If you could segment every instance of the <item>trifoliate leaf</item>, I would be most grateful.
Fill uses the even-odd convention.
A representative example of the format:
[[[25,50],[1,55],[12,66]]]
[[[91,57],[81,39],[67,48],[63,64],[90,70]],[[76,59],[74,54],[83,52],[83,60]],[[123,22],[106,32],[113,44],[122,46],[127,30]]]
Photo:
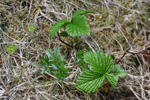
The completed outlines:
[[[112,74],[106,74],[106,76],[110,84],[115,88],[117,87],[117,81],[114,75]]]
[[[14,52],[18,49],[18,46],[14,45],[8,45],[6,49],[7,49],[7,51],[11,54]]]
[[[36,27],[32,25],[29,25],[28,28],[29,32],[31,32],[36,29]]]
[[[86,54],[85,52],[84,59],[86,63],[87,63],[89,68],[94,71],[98,72],[102,74],[104,74],[110,71],[111,69],[112,71],[113,65],[113,61],[111,57],[111,56],[108,55],[104,53],[98,52],[87,52]]]
[[[95,13],[93,11],[87,10],[79,10],[75,12],[73,16],[74,17],[85,14],[90,13]]]
[[[115,73],[119,72],[120,70],[120,65],[116,64],[118,65],[115,65],[112,71]]]
[[[78,90],[88,92],[86,93],[91,93],[95,91],[101,86],[103,82],[105,77],[101,74],[97,72],[91,71],[86,71],[82,73],[78,76],[75,86]]]
[[[64,26],[68,23],[70,22],[67,20],[60,20],[55,23],[51,25],[53,26],[50,27],[50,33],[51,39],[54,35],[54,34],[58,32],[60,28]]]
[[[120,69],[120,65],[115,65],[113,69],[113,72],[116,78],[118,79],[118,77],[123,77],[127,74],[126,73],[125,71]]]
[[[73,17],[71,23],[70,23],[66,25],[66,29],[67,33],[71,36],[76,36],[85,35],[89,35],[90,34],[87,21],[85,17],[84,19],[84,16],[75,16],[77,17]]]

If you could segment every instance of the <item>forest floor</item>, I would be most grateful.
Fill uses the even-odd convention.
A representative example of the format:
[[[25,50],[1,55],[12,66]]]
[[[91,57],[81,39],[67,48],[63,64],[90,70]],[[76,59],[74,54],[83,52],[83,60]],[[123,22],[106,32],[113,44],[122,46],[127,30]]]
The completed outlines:
[[[0,0],[0,100],[150,100],[150,0]],[[89,94],[85,92],[82,92],[73,87],[76,81],[78,74],[83,71],[80,66],[74,64],[75,60],[76,54],[79,50],[85,50],[87,49],[97,51],[104,52],[110,55],[114,55],[116,59],[120,59],[121,68],[125,70],[127,74],[124,78],[119,78],[118,84],[116,89],[107,83],[101,86],[96,92]],[[77,49],[73,49],[59,41],[59,40],[56,34],[52,39],[49,33],[51,25],[59,20],[64,19],[70,20],[73,14],[79,9],[86,10],[90,10],[96,13],[84,15],[87,19],[89,26],[90,31],[90,35],[79,36],[79,41],[76,45]],[[44,66],[39,65],[39,60],[41,56],[46,55],[46,50],[49,49],[54,50],[56,47],[60,47],[60,55],[66,57],[66,63],[65,67],[69,69],[65,78],[65,81],[59,80],[53,77],[53,75],[45,74],[41,73]],[[72,37],[62,38],[62,39],[69,44],[73,45],[74,41]],[[28,29],[32,25],[34,29]]]

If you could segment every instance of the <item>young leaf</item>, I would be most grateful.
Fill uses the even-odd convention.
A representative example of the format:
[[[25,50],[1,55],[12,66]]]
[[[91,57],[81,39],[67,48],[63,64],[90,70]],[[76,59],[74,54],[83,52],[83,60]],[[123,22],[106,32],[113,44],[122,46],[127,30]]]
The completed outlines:
[[[32,25],[29,25],[28,28],[29,32],[31,32],[36,29],[36,27]]]
[[[51,73],[50,67],[48,65],[47,70],[48,71],[46,72]]]
[[[84,58],[85,62],[89,64],[89,66],[88,67],[92,70],[98,72],[102,74],[104,74],[110,71],[113,67],[113,61],[110,56],[104,53],[98,52],[87,52],[86,54],[85,52]]]
[[[54,34],[58,32],[60,28],[69,23],[69,21],[67,20],[60,20],[55,23],[51,25],[53,26],[50,27],[50,33],[51,39],[54,35]]]
[[[90,13],[95,13],[93,11],[87,10],[79,10],[75,12],[73,16],[74,17],[85,14]]]
[[[86,71],[82,73],[78,76],[75,86],[78,90],[88,92],[86,93],[91,93],[95,91],[101,86],[103,82],[105,77],[101,74],[97,72],[91,71]]]
[[[117,87],[117,81],[114,75],[112,74],[106,74],[106,76],[110,84],[115,88]]]
[[[57,59],[60,51],[60,48],[58,47],[56,47],[55,50],[55,56]]]
[[[84,19],[84,16],[75,16],[77,17],[73,17],[71,23],[70,23],[66,25],[66,29],[67,33],[71,36],[76,36],[85,35],[89,35],[90,34],[87,21],[85,17]]]
[[[18,49],[18,46],[14,45],[8,45],[6,49],[7,49],[7,51],[11,54],[14,52]]]
[[[126,73],[125,71],[120,69],[120,65],[115,65],[113,70],[113,74],[114,74],[117,80],[118,80],[118,77],[123,77],[127,74]]]
[[[49,49],[47,49],[46,52],[46,54],[50,57],[54,59],[54,55],[52,51]]]
[[[48,56],[42,56],[44,57],[40,57],[40,63],[39,64],[43,66],[47,64],[48,64],[49,60]]]
[[[41,73],[44,74],[47,68],[47,65],[45,65],[44,68],[43,68]]]
[[[52,66],[54,69],[58,69],[60,68],[56,65],[58,64],[52,64]]]

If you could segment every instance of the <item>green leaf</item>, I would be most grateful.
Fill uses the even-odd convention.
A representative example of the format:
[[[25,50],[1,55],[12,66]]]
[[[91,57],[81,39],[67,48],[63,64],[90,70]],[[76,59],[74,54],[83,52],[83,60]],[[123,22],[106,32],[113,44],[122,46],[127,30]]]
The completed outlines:
[[[111,57],[111,56],[108,55],[104,53],[98,52],[87,52],[86,54],[85,52],[84,59],[86,63],[88,63],[89,66],[88,67],[92,70],[98,72],[102,74],[104,74],[111,71],[113,67],[113,61]]]
[[[14,45],[8,45],[6,49],[7,49],[7,51],[11,54],[14,52],[18,49],[18,46]]]
[[[103,82],[105,77],[101,74],[93,71],[86,71],[82,73],[78,76],[75,86],[78,90],[88,92],[86,93],[91,93],[95,91],[101,86]]]
[[[41,73],[44,74],[47,68],[47,65],[45,65],[44,68],[43,68]]]
[[[67,33],[71,36],[76,36],[85,35],[89,35],[90,34],[87,21],[86,18],[85,18],[82,16],[76,16],[78,17],[73,17],[71,23],[70,23],[66,25],[66,29]]]
[[[32,25],[29,25],[28,28],[29,32],[31,32],[36,29],[36,27]]]
[[[65,31],[63,32],[62,33],[61,31],[60,36],[65,37],[69,37],[69,34]]]
[[[52,64],[53,64],[53,59],[48,57],[49,56],[42,56],[44,57],[40,57],[40,63],[39,64],[43,66],[47,64],[48,66]]]
[[[85,71],[90,70],[84,65],[79,65],[83,71]]]
[[[113,60],[115,60],[115,56],[114,55],[110,55]]]
[[[79,50],[76,55],[78,57],[82,57],[84,53],[82,50]]]
[[[47,70],[48,71],[46,72],[51,73],[50,67],[48,65]]]
[[[125,71],[120,69],[120,65],[115,65],[113,69],[113,73],[118,81],[118,77],[123,77],[127,74],[126,73]]]
[[[52,64],[52,66],[54,69],[58,69],[60,68],[56,65],[58,64]]]
[[[67,20],[60,20],[55,23],[51,25],[53,26],[50,27],[50,33],[51,39],[54,35],[54,34],[58,32],[60,28],[64,26],[70,22]]]
[[[49,49],[48,50],[47,48],[46,53],[49,57],[54,58],[54,56],[53,52]]]
[[[62,57],[60,57],[56,59],[58,60],[56,61],[60,62],[64,61],[64,58]]]
[[[58,47],[56,47],[55,50],[55,56],[57,59],[60,51],[60,48]]]
[[[93,11],[87,10],[79,10],[75,12],[73,16],[74,17],[85,14],[90,13],[95,13]]]
[[[115,88],[117,87],[117,81],[114,75],[112,74],[106,74],[106,76],[110,84]]]

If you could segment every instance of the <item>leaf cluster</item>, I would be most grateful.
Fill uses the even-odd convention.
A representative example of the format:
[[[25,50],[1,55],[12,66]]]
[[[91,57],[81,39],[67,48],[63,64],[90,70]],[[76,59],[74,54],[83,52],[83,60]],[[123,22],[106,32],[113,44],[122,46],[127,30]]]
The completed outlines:
[[[115,89],[117,86],[118,77],[122,77],[126,75],[125,71],[120,69],[120,66],[118,65],[114,65],[113,61],[111,57],[111,56],[108,55],[104,53],[98,52],[88,52],[86,53],[85,53],[84,57],[84,61],[87,63],[90,70],[84,72],[79,75],[77,79],[75,87],[81,91],[84,91],[90,93],[95,92],[102,84],[105,79],[106,77],[108,81]]]
[[[64,26],[65,30],[62,34],[61,32],[60,35],[65,37],[70,36],[75,36],[86,35],[90,34],[87,21],[85,17],[81,15],[89,13],[93,13],[94,12],[87,10],[89,11],[83,10],[79,10],[75,12],[71,20],[71,21],[64,19],[60,20],[53,24],[52,25],[50,28],[50,36],[53,37],[55,33],[57,33],[62,26],[63,28]]]
[[[46,52],[47,56],[40,57],[40,63],[38,63],[42,66],[44,66],[42,70],[42,74],[46,73],[44,72],[46,71],[51,74],[52,74],[59,79],[63,79],[67,74],[66,72],[69,70],[66,68],[65,67],[65,62],[63,57],[59,57],[60,48],[58,47],[56,47],[54,51],[54,54],[49,48]],[[53,68],[50,67],[51,65],[52,67]]]

